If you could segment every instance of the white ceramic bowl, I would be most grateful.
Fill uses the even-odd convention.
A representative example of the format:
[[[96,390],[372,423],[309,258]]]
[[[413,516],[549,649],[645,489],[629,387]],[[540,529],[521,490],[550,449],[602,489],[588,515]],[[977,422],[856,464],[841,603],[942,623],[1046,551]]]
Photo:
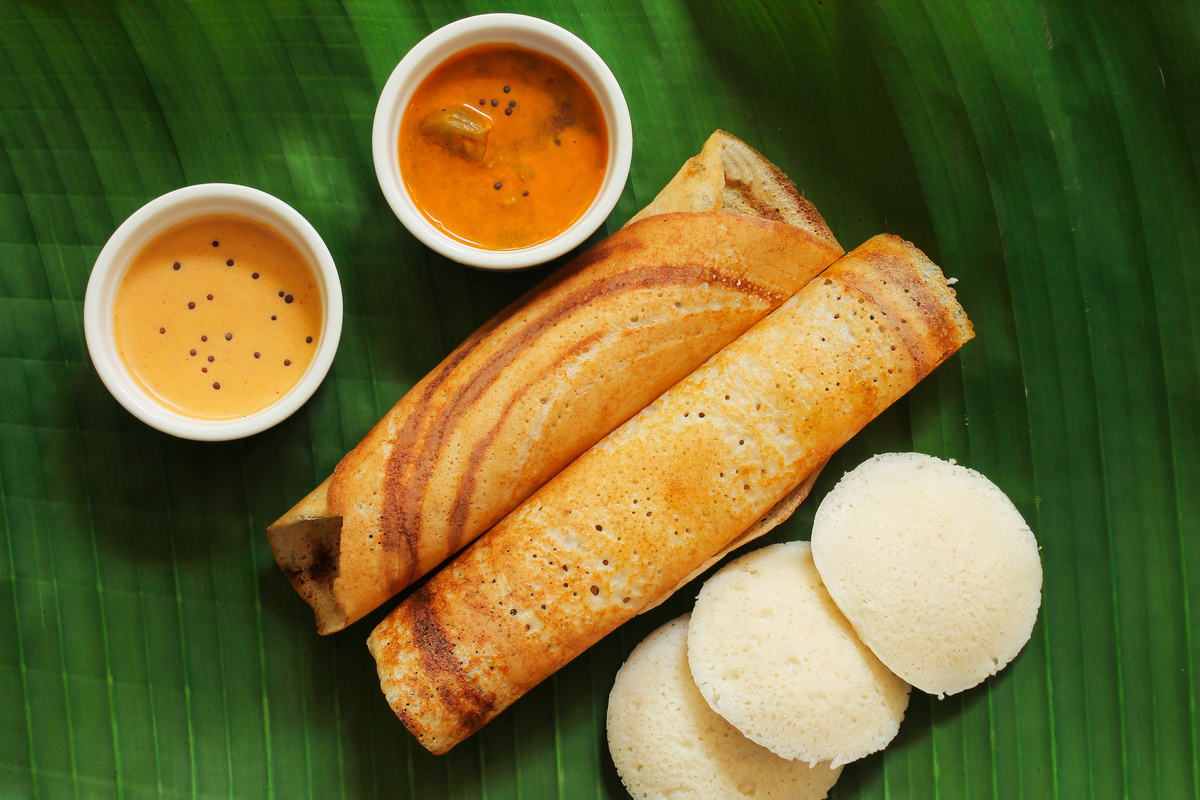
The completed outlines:
[[[187,439],[214,441],[235,439],[261,432],[290,416],[313,394],[330,368],[339,343],[343,314],[341,287],[334,261],[320,236],[306,219],[284,202],[262,191],[236,184],[204,184],[179,189],[157,198],[136,211],[114,232],[102,250],[90,275],[84,305],[84,325],[89,354],[104,384],[121,405],[145,423],[168,434]],[[230,420],[203,420],[182,415],[160,404],[136,382],[117,349],[112,313],[118,289],[133,258],[160,232],[187,219],[209,214],[233,214],[266,224],[284,237],[308,263],[316,277],[323,305],[323,322],[317,350],[306,372],[292,389],[271,406],[247,416]]]
[[[616,204],[626,182],[632,157],[632,128],[627,104],[618,83],[606,64],[586,43],[568,31],[544,20],[517,14],[496,13],[465,18],[439,29],[414,46],[394,69],[381,94],[374,119],[372,141],[374,165],[382,191],[397,217],[419,240],[442,255],[468,265],[499,270],[524,268],[554,259],[579,245],[602,224]],[[452,55],[471,46],[485,43],[511,44],[549,55],[570,67],[589,86],[603,111],[609,132],[608,166],[601,188],[587,211],[568,229],[547,242],[516,250],[497,251],[474,247],[451,238],[428,221],[417,208],[405,188],[400,172],[398,148],[401,118],[416,89],[435,68]]]

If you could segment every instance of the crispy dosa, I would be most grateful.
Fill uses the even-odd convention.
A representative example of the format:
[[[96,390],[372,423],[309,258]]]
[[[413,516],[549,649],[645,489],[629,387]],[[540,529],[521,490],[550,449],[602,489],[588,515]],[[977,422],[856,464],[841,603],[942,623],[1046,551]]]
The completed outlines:
[[[719,131],[706,144],[707,182],[719,177],[726,152],[737,174],[758,173],[762,179],[729,195],[734,212],[719,204],[706,210],[656,213],[627,226],[576,259],[483,326],[405,396],[338,465],[333,475],[268,529],[276,560],[296,590],[314,609],[320,634],[337,631],[368,613],[491,526],[569,462],[784,301],[843,252],[817,212],[771,164],[731,135]],[[744,199],[758,193],[761,214]],[[662,212],[673,206],[666,199],[656,206]]]
[[[876,237],[833,265],[785,304],[586,452],[401,603],[368,637],[384,692],[394,711],[424,746],[435,753],[446,752],[548,676],[666,592],[745,531],[853,435],[973,336],[970,324],[937,266],[908,242],[888,235]]]

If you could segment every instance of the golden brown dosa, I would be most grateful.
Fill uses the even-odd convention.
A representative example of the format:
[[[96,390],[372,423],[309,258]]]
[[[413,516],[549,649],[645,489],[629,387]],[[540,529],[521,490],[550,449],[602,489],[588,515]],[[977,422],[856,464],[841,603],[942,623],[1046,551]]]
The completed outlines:
[[[397,715],[427,749],[441,754],[468,736],[531,688],[666,592],[738,537],[859,430],[973,336],[971,326],[939,269],[911,244],[887,235],[876,237],[836,263],[785,304],[580,457],[404,601],[368,638],[386,697]]]
[[[268,529],[276,560],[297,591],[314,608],[320,633],[334,632],[359,619],[482,533],[565,465],[789,297],[843,252],[817,212],[771,164],[731,135],[718,131],[705,146],[709,182],[720,176],[726,158],[737,175],[756,171],[764,180],[729,194],[732,212],[720,206],[697,212],[658,213],[626,226],[572,262],[486,324],[403,397],[320,486]],[[746,196],[760,197],[761,213],[747,204]]]

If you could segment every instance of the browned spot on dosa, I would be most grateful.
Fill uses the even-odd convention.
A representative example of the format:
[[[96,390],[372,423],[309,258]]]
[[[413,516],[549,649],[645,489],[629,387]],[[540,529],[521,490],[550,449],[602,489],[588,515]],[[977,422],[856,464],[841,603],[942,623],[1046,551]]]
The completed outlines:
[[[422,665],[428,674],[435,677],[436,690],[441,703],[448,711],[461,718],[470,720],[476,725],[481,725],[486,719],[492,705],[474,690],[458,659],[454,654],[454,646],[440,623],[436,609],[427,594],[422,589],[413,594],[404,608],[412,633],[412,643],[419,653]]]
[[[726,189],[732,190],[741,196],[742,200],[762,218],[783,222],[783,215],[779,209],[761,201],[755,192],[753,188],[740,181],[726,178]]]

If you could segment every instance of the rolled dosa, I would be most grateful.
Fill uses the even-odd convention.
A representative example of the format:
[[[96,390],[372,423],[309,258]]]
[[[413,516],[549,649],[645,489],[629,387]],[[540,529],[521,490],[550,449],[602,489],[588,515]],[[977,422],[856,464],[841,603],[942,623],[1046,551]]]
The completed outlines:
[[[436,754],[449,750],[541,681],[666,592],[746,530],[852,436],[974,335],[940,270],[915,247],[893,236],[876,237],[836,263],[773,313],[576,460],[400,604],[368,637],[384,692],[393,710],[424,746]]]
[[[402,398],[320,486],[270,527],[268,534],[277,561],[296,590],[314,609],[320,634],[330,633],[356,621],[482,533],[565,465],[789,297],[843,252],[813,206],[768,162],[736,138],[718,131],[703,148],[703,182],[719,199],[706,205],[660,197],[655,209],[685,208],[681,212],[656,214],[634,222],[598,244],[484,325]],[[725,193],[722,165],[727,156],[735,176],[758,175],[750,184],[738,176]],[[671,184],[695,185],[698,171],[685,167]]]

